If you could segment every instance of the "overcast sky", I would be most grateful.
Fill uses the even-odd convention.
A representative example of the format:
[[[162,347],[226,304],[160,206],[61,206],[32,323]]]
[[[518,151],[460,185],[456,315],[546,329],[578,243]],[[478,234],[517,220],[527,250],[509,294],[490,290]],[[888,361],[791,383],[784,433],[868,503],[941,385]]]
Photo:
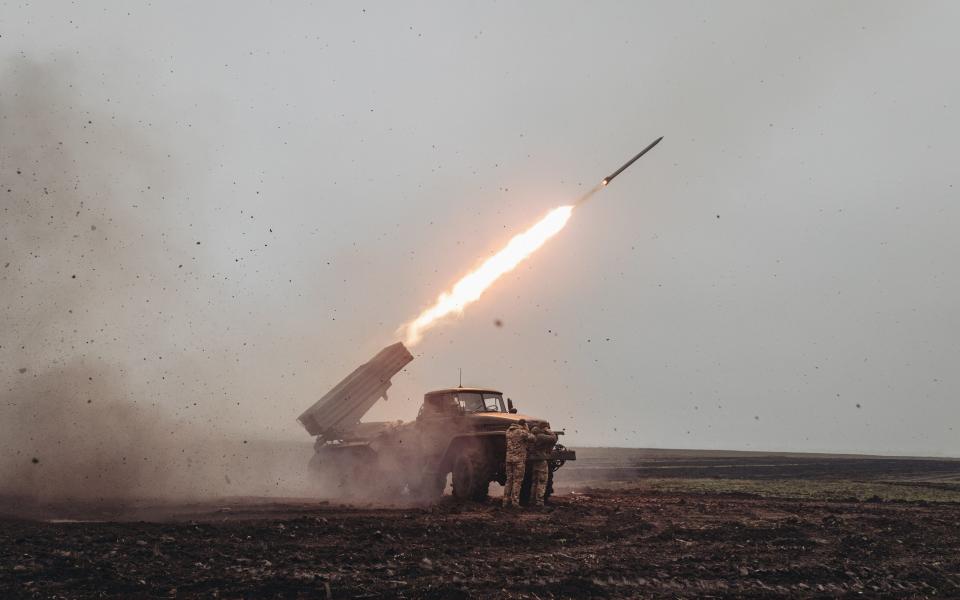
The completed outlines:
[[[570,202],[660,134],[665,141],[574,215],[566,229],[456,320],[428,332],[410,365],[369,418],[413,418],[425,390],[462,383],[502,388],[522,409],[567,430],[566,444],[960,455],[960,202],[960,78],[956,77],[960,4],[948,2],[541,2],[456,3],[0,2],[0,385],[9,398],[48,392],[84,411],[76,373],[89,371],[118,385],[118,397],[173,419],[271,439],[308,440],[295,416],[395,337],[395,331],[474,265],[552,208]]]

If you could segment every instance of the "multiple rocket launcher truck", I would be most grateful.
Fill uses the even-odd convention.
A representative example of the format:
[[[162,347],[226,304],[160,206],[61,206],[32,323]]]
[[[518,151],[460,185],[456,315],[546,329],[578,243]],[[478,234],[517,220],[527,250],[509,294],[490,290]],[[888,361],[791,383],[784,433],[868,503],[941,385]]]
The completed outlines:
[[[311,472],[325,484],[335,486],[341,496],[375,496],[391,498],[405,495],[412,499],[429,502],[440,498],[446,488],[448,475],[452,475],[452,495],[459,500],[484,500],[491,481],[505,484],[505,432],[511,423],[524,419],[530,427],[549,424],[544,420],[519,414],[512,401],[493,389],[456,387],[426,393],[416,421],[408,422],[360,422],[378,400],[385,399],[393,377],[414,358],[400,342],[383,349],[368,362],[360,366],[298,417],[298,421],[316,438],[314,455],[309,464]],[[557,444],[551,454],[547,495],[552,493],[553,473],[567,461],[576,459],[575,452]],[[521,492],[521,503],[529,501],[531,485],[528,468]]]
[[[393,377],[414,358],[400,342],[382,350],[371,360],[358,368],[301,415],[298,420],[316,440],[310,468],[328,483],[334,483],[342,494],[353,495],[379,491],[392,496],[403,493],[426,500],[436,499],[444,493],[448,474],[452,474],[453,495],[461,500],[486,498],[490,481],[505,483],[505,432],[511,423],[524,418],[530,426],[548,424],[543,420],[519,415],[510,399],[504,400],[501,391],[480,388],[450,388],[427,393],[416,420],[409,423],[363,423],[359,421],[380,398],[385,399]],[[576,459],[575,453],[557,444],[551,455],[547,495],[552,493],[553,473],[567,461]],[[579,200],[578,205],[604,187],[662,140],[661,135]],[[521,503],[529,499],[531,486],[528,468],[521,492]]]

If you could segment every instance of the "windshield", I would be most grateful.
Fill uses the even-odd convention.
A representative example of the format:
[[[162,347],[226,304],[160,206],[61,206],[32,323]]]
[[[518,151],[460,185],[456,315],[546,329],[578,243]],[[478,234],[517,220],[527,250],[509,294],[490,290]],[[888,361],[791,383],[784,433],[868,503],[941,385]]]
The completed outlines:
[[[455,398],[450,395],[434,395],[426,397],[419,413],[418,418],[423,417],[428,417],[447,416],[456,414],[461,410]]]
[[[502,396],[500,394],[475,392],[459,392],[456,397],[458,402],[464,412],[478,413],[479,412],[505,412]]]

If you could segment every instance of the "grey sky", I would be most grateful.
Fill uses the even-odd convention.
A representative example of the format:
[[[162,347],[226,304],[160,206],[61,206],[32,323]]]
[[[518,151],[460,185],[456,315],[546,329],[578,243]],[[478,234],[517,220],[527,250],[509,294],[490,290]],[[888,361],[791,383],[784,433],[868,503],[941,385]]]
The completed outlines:
[[[665,141],[575,215],[566,230],[454,321],[430,331],[374,418],[412,418],[424,391],[457,383],[498,386],[527,411],[568,429],[567,444],[839,451],[960,455],[960,311],[958,167],[960,152],[959,6],[955,3],[808,2],[794,3],[260,3],[0,2],[0,180],[4,204],[1,284],[0,383],[8,393],[69,363],[104,370],[123,381],[123,397],[178,419],[267,438],[307,439],[294,417],[359,363],[395,339],[394,332],[471,267],[550,209],[569,202],[657,136]]]

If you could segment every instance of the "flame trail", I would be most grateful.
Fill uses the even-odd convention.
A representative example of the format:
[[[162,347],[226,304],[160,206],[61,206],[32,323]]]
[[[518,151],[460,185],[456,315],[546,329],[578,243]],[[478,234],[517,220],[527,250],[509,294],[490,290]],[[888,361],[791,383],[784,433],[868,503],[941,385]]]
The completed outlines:
[[[461,314],[467,305],[475,301],[499,278],[512,270],[521,262],[542,246],[548,240],[564,228],[572,214],[575,205],[567,205],[553,209],[539,221],[524,232],[513,237],[506,246],[482,263],[478,268],[464,276],[447,292],[441,293],[434,304],[425,310],[415,319],[402,326],[399,330],[405,334],[405,344],[410,347],[420,341],[425,331],[435,325],[441,319],[453,313]],[[576,203],[580,204],[594,192],[590,192]]]
[[[447,292],[441,293],[434,304],[413,320],[400,327],[398,333],[404,335],[406,346],[412,346],[421,340],[424,332],[452,313],[461,314],[467,305],[477,300],[500,277],[514,268],[565,227],[574,209],[584,204],[597,192],[605,188],[610,182],[662,140],[662,135],[572,204],[555,208],[527,230],[511,239],[505,247],[482,263],[478,268],[464,276]]]

